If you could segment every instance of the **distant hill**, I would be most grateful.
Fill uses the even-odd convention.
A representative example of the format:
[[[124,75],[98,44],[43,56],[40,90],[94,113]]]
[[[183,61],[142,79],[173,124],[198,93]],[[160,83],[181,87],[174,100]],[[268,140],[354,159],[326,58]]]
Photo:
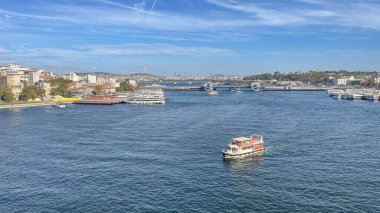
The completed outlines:
[[[207,78],[219,78],[224,77],[227,75],[219,74],[214,74],[212,75],[211,75]]]
[[[151,74],[147,73],[131,73],[133,74],[129,74],[125,76],[141,77],[147,77],[156,78],[160,78],[161,76]]]
[[[101,76],[99,75],[106,76],[118,76],[120,75],[106,72],[86,72],[78,73],[80,72],[76,73],[81,76],[90,75],[97,75]]]
[[[266,80],[289,81],[301,81],[305,83],[319,84],[319,83],[323,84],[327,82],[330,77],[336,78],[352,76],[359,77],[357,78],[364,76],[374,76],[380,74],[377,72],[364,72],[356,71],[352,72],[343,70],[341,71],[312,71],[306,72],[284,73],[277,72],[273,73],[267,73],[256,75],[255,75],[244,77],[244,80]]]
[[[146,78],[151,79],[156,78],[154,79],[161,78],[160,76],[155,75],[147,73],[141,73],[123,74],[117,74],[105,72],[84,72],[82,73],[77,73],[77,74],[82,76],[89,75],[106,76],[113,76],[117,77],[132,78],[132,79],[139,78]]]

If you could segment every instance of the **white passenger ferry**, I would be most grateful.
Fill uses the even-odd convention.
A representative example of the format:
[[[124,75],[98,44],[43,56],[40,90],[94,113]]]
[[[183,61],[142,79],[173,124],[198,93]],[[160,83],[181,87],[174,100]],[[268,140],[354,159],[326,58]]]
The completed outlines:
[[[162,90],[142,90],[137,92],[128,94],[128,98],[127,103],[134,104],[146,104],[150,105],[155,104],[165,104],[165,100],[164,93]]]
[[[256,134],[249,137],[243,137],[233,138],[231,142],[231,143],[228,144],[227,148],[222,151],[224,159],[225,158],[240,158],[253,155],[259,154],[263,154],[265,150],[263,136],[261,135]]]

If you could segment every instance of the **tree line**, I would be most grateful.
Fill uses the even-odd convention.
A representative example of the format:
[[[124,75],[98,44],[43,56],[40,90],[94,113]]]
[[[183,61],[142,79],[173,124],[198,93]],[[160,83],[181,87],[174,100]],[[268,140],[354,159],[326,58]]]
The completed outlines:
[[[49,81],[52,88],[50,92],[51,96],[55,96],[70,97],[72,92],[69,90],[69,84],[73,82],[70,80],[66,80],[62,78],[57,78]],[[38,98],[42,99],[44,96],[46,91],[43,89],[34,85],[27,85],[25,84],[20,94],[19,99],[25,101]],[[0,100],[3,101],[10,102],[14,100],[14,95],[11,89],[6,87],[0,87]],[[136,87],[132,85],[127,81],[120,82],[120,87],[116,87],[116,92],[135,91]],[[101,85],[97,85],[93,88],[96,95],[97,94],[102,94],[104,91],[104,87]]]
[[[324,84],[328,83],[330,77],[338,78],[344,76],[355,76],[372,75],[370,76],[378,75],[378,72],[354,72],[346,71],[342,70],[344,71],[313,71],[302,73],[282,73],[278,72],[272,73],[267,73],[256,75],[245,77],[244,80],[266,80],[289,81],[300,81],[304,83],[309,83],[317,85],[318,84]],[[373,84],[369,82],[369,86]]]

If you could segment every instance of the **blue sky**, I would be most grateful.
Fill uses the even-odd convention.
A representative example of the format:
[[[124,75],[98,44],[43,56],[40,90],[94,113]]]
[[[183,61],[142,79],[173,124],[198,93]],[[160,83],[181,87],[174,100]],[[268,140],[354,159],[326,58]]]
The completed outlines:
[[[105,71],[124,74],[143,71],[145,66],[147,72],[154,74],[168,75],[175,74],[232,74],[245,75],[276,71],[289,72],[293,71],[324,70],[361,70],[365,71],[380,70],[380,1],[375,0],[186,0],[34,0],[0,0],[0,64],[15,63],[42,68],[58,72],[77,71]]]

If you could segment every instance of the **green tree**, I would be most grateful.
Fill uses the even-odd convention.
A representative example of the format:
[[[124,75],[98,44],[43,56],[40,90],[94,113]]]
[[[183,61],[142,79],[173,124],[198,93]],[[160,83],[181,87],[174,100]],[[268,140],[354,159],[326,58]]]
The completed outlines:
[[[71,96],[71,93],[68,88],[69,88],[68,85],[73,82],[70,80],[66,80],[62,78],[58,78],[54,79],[49,81],[49,82],[53,88],[51,90],[50,94],[53,96],[60,95],[58,96],[69,97]]]
[[[364,87],[368,88],[372,88],[376,86],[376,85],[375,81],[371,79],[372,80],[369,80],[365,82],[364,81],[361,85]]]
[[[24,101],[26,101],[30,99],[33,99],[38,98],[42,99],[45,92],[46,91],[34,85],[30,85],[32,86],[24,86],[24,87],[20,95],[20,99]]]
[[[14,100],[14,95],[10,88],[2,87],[0,87],[0,98],[1,100],[6,102],[10,102]]]
[[[97,85],[94,87],[94,91],[95,91],[97,95],[102,94],[103,90],[103,86],[101,85]]]
[[[121,82],[119,87],[116,88],[117,93],[118,92],[133,91],[136,89],[134,86],[127,81],[123,81],[125,82]]]

